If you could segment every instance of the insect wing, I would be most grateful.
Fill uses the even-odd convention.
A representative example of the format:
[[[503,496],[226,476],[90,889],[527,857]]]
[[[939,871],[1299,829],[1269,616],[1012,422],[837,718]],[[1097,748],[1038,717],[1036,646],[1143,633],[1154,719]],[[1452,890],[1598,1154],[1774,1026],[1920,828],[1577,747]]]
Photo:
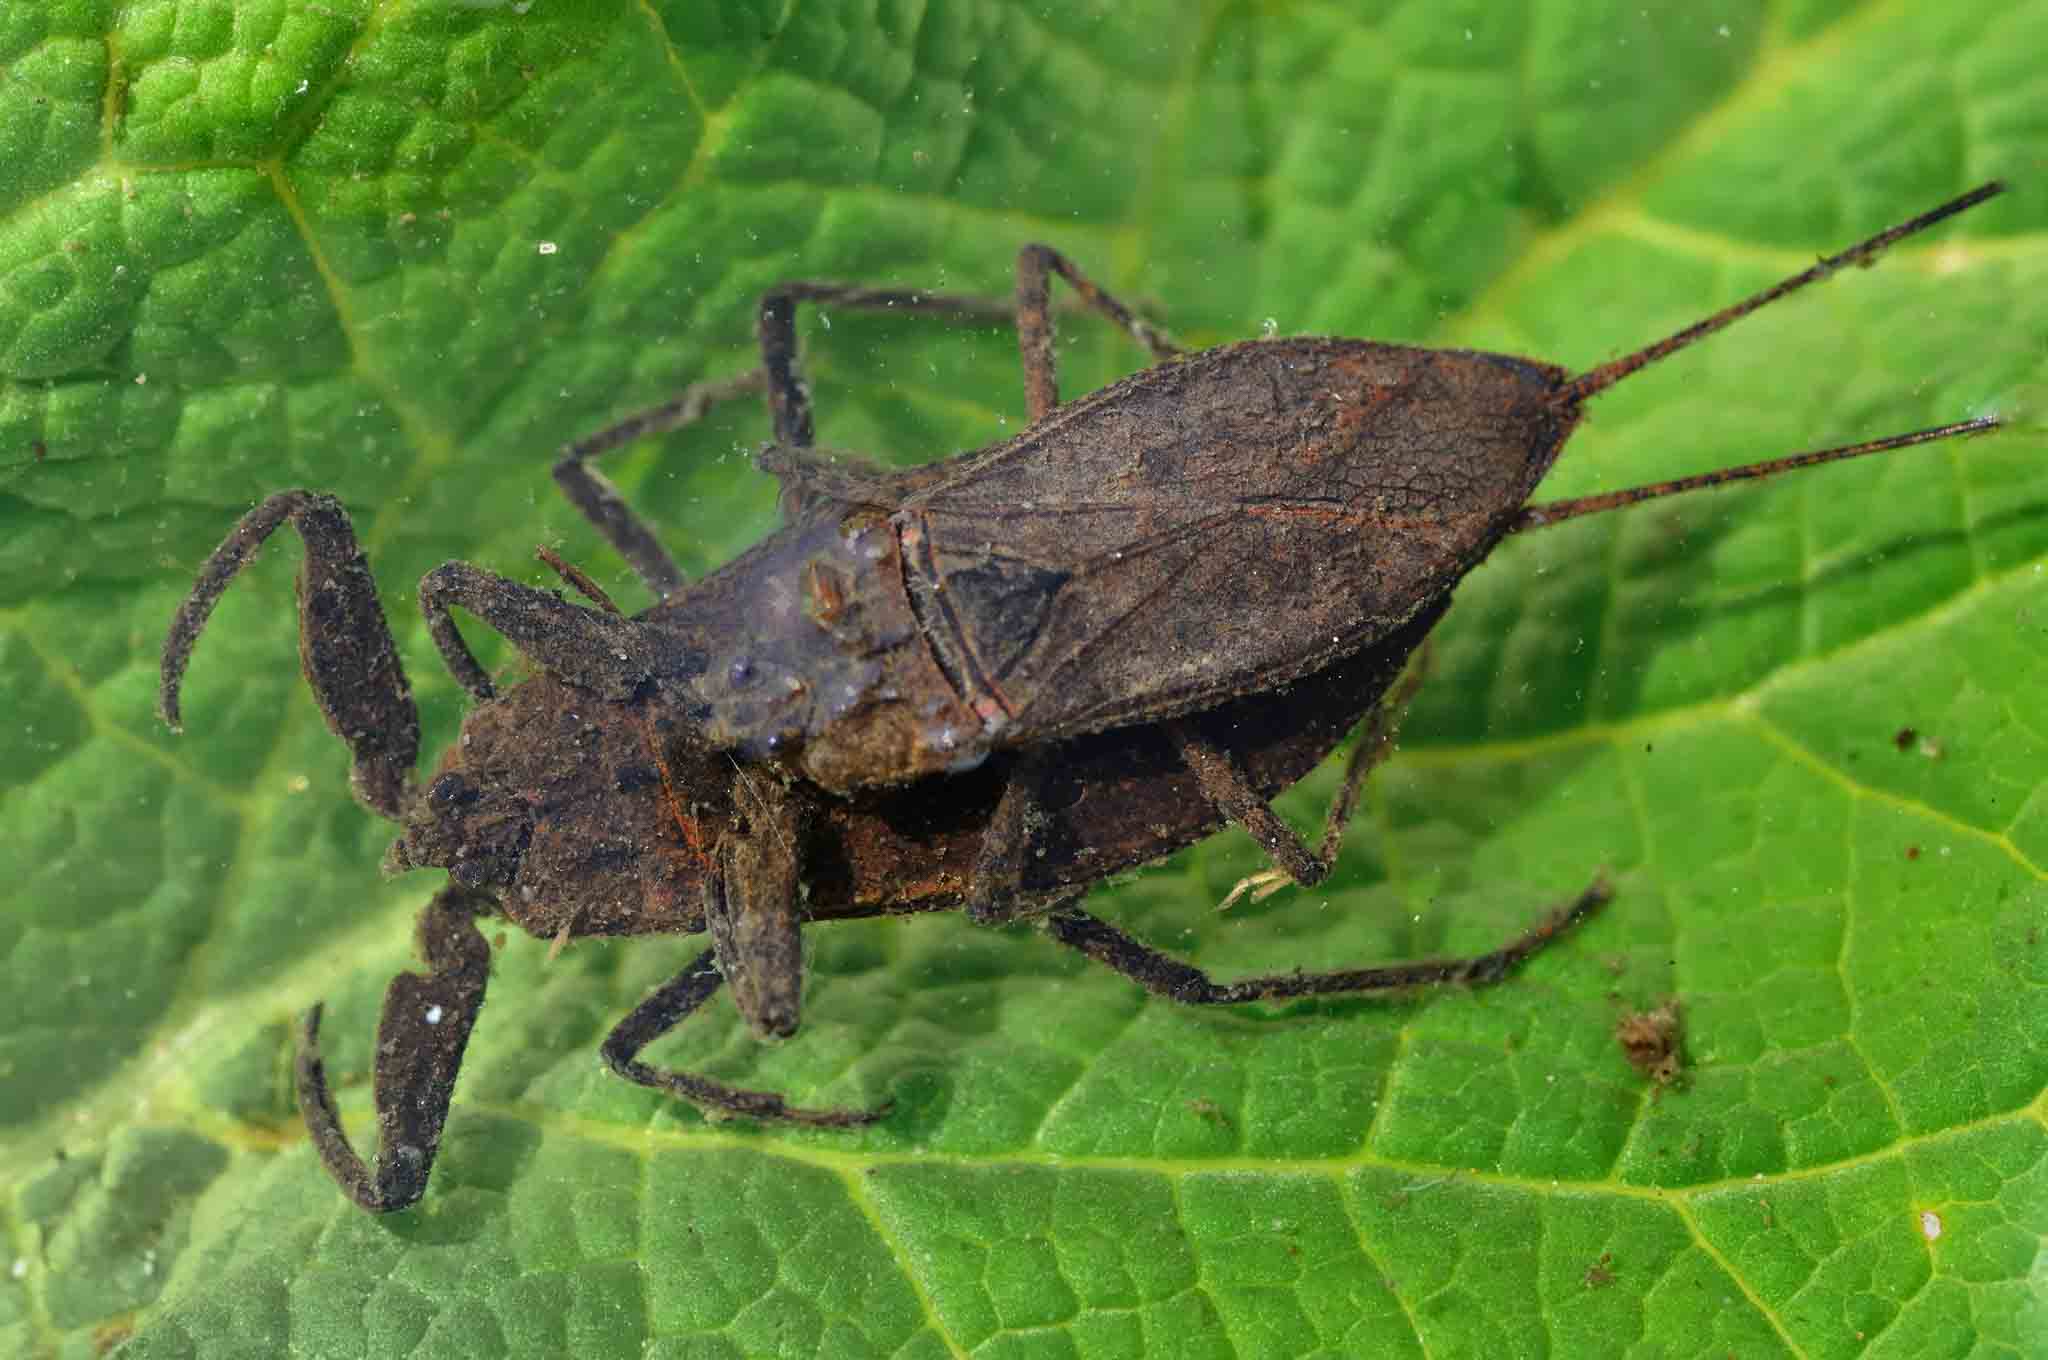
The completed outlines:
[[[1332,340],[1282,340],[1231,345],[1148,371],[1069,405],[908,502],[897,518],[925,631],[948,640],[961,685],[980,709],[999,711],[1033,741],[1187,712],[1295,679],[1385,637],[1450,588],[1497,539],[1570,428],[1548,399],[1562,373],[1546,366],[1494,356]]]

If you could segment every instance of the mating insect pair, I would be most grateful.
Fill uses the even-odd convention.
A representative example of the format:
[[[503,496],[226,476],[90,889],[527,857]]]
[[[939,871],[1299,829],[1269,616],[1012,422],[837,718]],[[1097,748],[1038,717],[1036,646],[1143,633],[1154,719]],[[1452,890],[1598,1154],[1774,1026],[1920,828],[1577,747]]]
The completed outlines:
[[[243,519],[205,566],[164,644],[162,712],[176,726],[181,674],[213,604],[266,538],[289,521],[307,546],[300,595],[303,666],[318,703],[352,753],[357,798],[401,826],[388,868],[445,867],[452,879],[420,919],[427,973],[400,975],[387,994],[373,1079],[381,1140],[372,1168],[347,1144],[319,1059],[317,1006],[304,1025],[297,1078],[302,1111],[327,1168],[363,1208],[401,1209],[423,1194],[491,958],[475,919],[498,912],[539,936],[707,931],[712,948],[613,1029],[602,1054],[619,1075],[734,1114],[833,1125],[862,1124],[879,1112],[812,1108],[640,1062],[639,1053],[726,984],[758,1034],[784,1036],[798,1027],[803,922],[961,905],[985,923],[1036,914],[1055,937],[1175,1000],[1216,1003],[1495,978],[1606,899],[1601,883],[1503,949],[1480,958],[1215,982],[1081,911],[1079,897],[1105,874],[1167,854],[1231,820],[1247,828],[1275,860],[1256,886],[1324,876],[1366,771],[1387,747],[1392,718],[1380,702],[1447,605],[1454,585],[1507,534],[1655,496],[1992,428],[1985,418],[1576,501],[1526,505],[1593,395],[1745,314],[2000,192],[1994,182],[1888,231],[1636,353],[1581,374],[1509,356],[1330,339],[1261,339],[1185,355],[1047,247],[1022,251],[1015,308],[974,298],[799,283],[772,290],[760,303],[760,368],[689,392],[568,449],[555,478],[660,600],[629,618],[578,568],[542,553],[586,605],[453,562],[426,575],[419,596],[436,648],[477,703],[432,779],[414,784],[419,722],[371,576],[340,504],[304,490],[275,494]],[[799,302],[1016,320],[1032,424],[1006,443],[905,472],[819,457],[794,353]],[[714,400],[765,391],[776,437],[759,461],[782,480],[786,526],[708,578],[687,585],[653,532],[590,463],[636,437],[697,419]],[[1152,352],[1156,366],[1071,403],[1058,403],[1049,294],[1053,274]],[[1313,851],[1276,816],[1266,800],[1316,764],[1366,714],[1372,718]],[[455,628],[456,606],[503,634],[535,673],[501,694]]]

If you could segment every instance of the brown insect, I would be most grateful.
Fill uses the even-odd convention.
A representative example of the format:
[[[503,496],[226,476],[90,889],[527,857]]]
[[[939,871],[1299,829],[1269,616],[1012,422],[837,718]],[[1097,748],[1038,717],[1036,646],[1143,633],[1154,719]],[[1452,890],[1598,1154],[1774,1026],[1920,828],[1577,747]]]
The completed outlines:
[[[566,450],[556,480],[660,599],[628,617],[580,570],[551,560],[585,605],[455,562],[427,573],[419,595],[437,649],[478,703],[431,781],[414,784],[419,722],[373,582],[341,505],[309,491],[279,492],[247,515],[207,563],[164,644],[162,712],[175,726],[184,664],[217,598],[272,531],[290,521],[308,548],[300,586],[302,665],[329,723],[351,748],[358,800],[401,825],[387,868],[446,867],[452,879],[420,921],[428,974],[401,974],[387,996],[375,1083],[382,1140],[373,1171],[347,1145],[319,1063],[316,1006],[300,1049],[300,1102],[327,1167],[364,1208],[399,1209],[422,1194],[490,958],[474,918],[498,911],[540,936],[708,931],[714,948],[620,1022],[603,1051],[621,1075],[733,1113],[825,1124],[865,1123],[877,1112],[813,1109],[639,1063],[637,1053],[727,983],[756,1031],[779,1036],[797,1028],[803,921],[962,904],[983,922],[1039,913],[1053,935],[1167,996],[1211,1003],[1496,977],[1606,898],[1601,883],[1502,951],[1475,959],[1214,983],[1079,910],[1079,892],[1107,873],[1176,849],[1228,819],[1248,828],[1276,863],[1244,888],[1323,877],[1365,772],[1387,743],[1386,719],[1360,746],[1315,852],[1276,817],[1266,799],[1316,762],[1385,691],[1445,608],[1455,583],[1509,533],[1662,495],[1993,428],[1984,418],[1580,500],[1526,506],[1592,396],[1734,320],[2000,192],[1993,183],[1889,230],[1645,349],[1582,374],[1515,357],[1332,339],[1266,339],[1185,356],[1051,249],[1024,248],[1015,310],[979,299],[793,282],[760,304],[761,368],[686,393]],[[796,302],[1017,319],[1032,424],[1014,440],[902,473],[815,455],[810,403],[794,367]],[[777,440],[759,461],[782,479],[787,524],[728,566],[692,585],[590,460],[643,434],[696,420],[713,401],[765,389]],[[1065,406],[1057,404],[1048,291],[1053,273],[1156,354],[1158,365]],[[500,694],[455,629],[458,605],[511,640],[536,674]]]

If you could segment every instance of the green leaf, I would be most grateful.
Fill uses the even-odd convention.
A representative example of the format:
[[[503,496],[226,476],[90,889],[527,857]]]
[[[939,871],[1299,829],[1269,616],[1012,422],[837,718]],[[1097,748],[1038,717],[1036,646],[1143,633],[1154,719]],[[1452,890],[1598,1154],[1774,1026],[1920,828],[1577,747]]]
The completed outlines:
[[[2035,718],[2048,673],[2048,190],[2043,189],[2045,0],[1346,5],[567,4],[48,0],[0,8],[0,975],[0,1352],[260,1356],[2043,1354],[2048,1189],[2048,730]],[[1460,590],[1398,758],[1375,783],[1336,879],[1218,917],[1210,907],[1261,858],[1236,832],[1094,895],[1093,910],[1224,975],[1489,949],[1606,868],[1614,903],[1499,988],[1199,1012],[1151,999],[1029,929],[984,932],[951,915],[817,928],[802,1034],[759,1047],[722,999],[653,1051],[658,1060],[819,1103],[896,1101],[894,1115],[862,1134],[716,1123],[600,1069],[604,1031],[698,942],[504,941],[429,1194],[416,1210],[376,1220],[347,1205],[312,1156],[289,1095],[291,1017],[320,997],[344,1114],[362,1137],[376,1007],[436,876],[377,877],[389,828],[360,810],[294,663],[291,548],[278,546],[228,594],[193,662],[181,737],[153,717],[157,648],[200,559],[260,495],[299,484],[341,495],[364,535],[437,748],[464,709],[417,621],[410,583],[451,557],[540,582],[532,545],[550,543],[636,604],[646,596],[548,484],[553,448],[687,382],[749,365],[752,299],[778,278],[819,277],[1003,293],[1020,243],[1048,239],[1194,343],[1317,330],[1598,363],[1994,174],[2017,177],[2006,199],[1762,315],[1604,396],[1543,493],[1565,496],[1993,412],[2003,432],[1574,523],[1508,545]],[[907,464],[992,442],[1024,420],[1011,337],[837,313],[806,324],[824,440]],[[774,487],[746,461],[767,425],[749,408],[625,454],[617,477],[693,574],[713,568],[773,525]],[[1616,1022],[1670,996],[1684,1012],[1684,1080],[1659,1089],[1624,1061]],[[1063,390],[1080,393],[1140,363],[1124,341],[1077,317],[1061,335]],[[1283,805],[1307,828],[1337,783],[1325,769]]]

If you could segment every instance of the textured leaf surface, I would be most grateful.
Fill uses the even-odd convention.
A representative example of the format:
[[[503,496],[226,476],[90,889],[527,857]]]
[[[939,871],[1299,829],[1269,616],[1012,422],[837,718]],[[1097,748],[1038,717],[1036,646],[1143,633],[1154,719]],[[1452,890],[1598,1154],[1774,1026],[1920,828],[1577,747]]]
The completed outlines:
[[[2048,188],[2048,2],[1448,5],[558,4],[50,0],[0,7],[0,1222],[0,1353],[165,1356],[2019,1355],[2048,1353],[2048,734],[2037,699],[2048,679]],[[280,544],[226,599],[193,664],[181,738],[152,716],[156,648],[198,561],[250,502],[290,484],[336,492],[358,517],[437,744],[463,710],[415,620],[410,582],[450,557],[539,581],[538,541],[644,598],[547,483],[551,448],[685,382],[747,365],[751,299],[793,275],[1003,292],[1018,243],[1050,239],[1198,344],[1278,329],[1484,346],[1588,366],[1995,173],[2016,191],[1953,228],[1760,317],[1605,397],[1546,490],[1561,496],[1995,411],[2006,433],[1568,526],[1510,545],[1460,591],[1401,756],[1376,784],[1338,879],[1219,919],[1208,908],[1258,857],[1234,834],[1095,896],[1098,911],[1225,974],[1488,948],[1606,865],[1620,891],[1602,917],[1496,990],[1196,1014],[1152,1001],[1035,935],[934,918],[818,929],[803,1034],[762,1049],[721,1001],[654,1056],[815,1102],[896,1100],[895,1115],[858,1136],[713,1124],[599,1070],[605,1027],[692,953],[691,941],[504,945],[427,1201],[384,1221],[347,1208],[310,1154],[288,1095],[290,1017],[321,996],[345,1113],[364,1128],[373,1013],[433,876],[378,880],[386,829],[347,800],[345,763],[295,674],[290,548]],[[825,440],[914,462],[1016,430],[1024,404],[1008,337],[834,314],[807,328]],[[772,524],[773,489],[744,459],[766,424],[750,409],[632,452],[618,475],[692,572],[714,567]],[[1672,995],[1685,1009],[1686,1080],[1660,1093],[1623,1060],[1615,1023]],[[1136,366],[1125,344],[1076,319],[1061,338],[1069,393]],[[1335,784],[1326,770],[1286,804],[1308,826]]]

